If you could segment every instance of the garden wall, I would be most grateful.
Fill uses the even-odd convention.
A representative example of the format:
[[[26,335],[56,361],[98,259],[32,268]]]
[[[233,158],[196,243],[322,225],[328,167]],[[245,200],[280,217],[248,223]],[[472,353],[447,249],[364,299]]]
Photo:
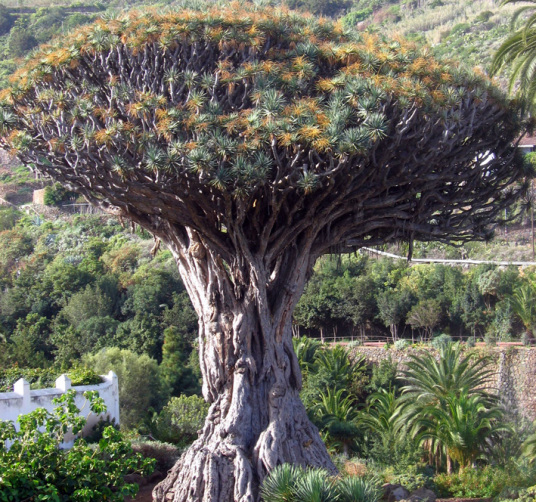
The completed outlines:
[[[71,389],[71,380],[65,375],[61,375],[56,381],[56,388],[30,390],[30,384],[22,378],[15,383],[13,392],[0,393],[0,420],[13,421],[18,429],[17,416],[31,412],[38,408],[44,408],[50,412],[58,406],[51,401]],[[82,435],[89,433],[94,425],[99,421],[102,415],[97,415],[90,413],[89,406],[82,394],[87,391],[97,391],[107,407],[105,416],[119,424],[119,402],[118,379],[114,372],[110,371],[107,375],[103,375],[104,382],[100,384],[79,386],[72,387],[76,391],[75,404],[81,410],[80,414],[87,418],[87,423]],[[70,448],[73,444],[73,440],[63,442],[63,447]]]
[[[532,421],[536,420],[536,348],[520,346],[512,346],[508,347],[486,347],[469,349],[481,355],[489,355],[493,366],[495,370],[493,380],[489,382],[489,386],[498,390],[499,395],[507,410],[521,415]],[[369,363],[377,364],[383,359],[390,357],[399,363],[399,368],[403,367],[403,363],[408,360],[409,354],[417,354],[425,350],[435,350],[431,348],[415,348],[409,347],[403,350],[388,349],[381,347],[364,347],[351,348],[352,353],[362,354]]]

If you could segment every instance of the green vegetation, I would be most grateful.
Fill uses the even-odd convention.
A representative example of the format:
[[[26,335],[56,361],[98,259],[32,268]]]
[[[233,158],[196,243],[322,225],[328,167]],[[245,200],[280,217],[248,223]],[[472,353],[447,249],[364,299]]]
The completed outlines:
[[[261,490],[261,497],[266,502],[294,502],[307,501],[330,502],[377,502],[380,497],[381,490],[377,482],[352,477],[340,479],[330,477],[328,472],[320,469],[304,469],[298,466],[284,464],[275,468],[265,480]]]
[[[326,257],[320,261],[297,307],[294,319],[296,332],[322,338],[366,341],[371,332],[385,340],[389,334],[394,344],[400,339],[408,339],[413,342],[431,340],[434,345],[454,338],[491,338],[497,341],[519,340],[524,332],[532,336],[532,331],[536,326],[531,299],[536,293],[536,282],[533,267],[526,268],[521,275],[517,267],[502,268],[494,265],[480,265],[463,272],[460,268],[439,264],[420,264],[409,267],[404,261],[394,262],[389,259],[374,260],[363,255],[349,258]]]
[[[55,401],[58,406],[52,414],[42,409],[18,417],[19,431],[12,422],[0,421],[0,501],[40,500],[90,502],[96,500],[123,501],[125,496],[136,494],[138,486],[124,482],[124,475],[135,472],[146,474],[152,471],[153,463],[134,453],[129,443],[124,440],[119,432],[111,426],[104,429],[102,437],[94,449],[82,439],[76,439],[86,422],[85,418],[78,416],[79,411],[74,402],[75,391],[70,390]],[[94,393],[87,392],[85,396],[93,413],[101,413],[106,410],[101,399]],[[75,436],[75,445],[69,449],[60,449],[68,431]],[[9,447],[4,443],[9,440]]]

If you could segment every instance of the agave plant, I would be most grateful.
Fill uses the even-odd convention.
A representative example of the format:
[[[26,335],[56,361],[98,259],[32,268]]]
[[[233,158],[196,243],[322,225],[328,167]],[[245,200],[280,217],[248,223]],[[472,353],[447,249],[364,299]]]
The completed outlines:
[[[375,480],[350,477],[341,479],[332,477],[323,469],[304,469],[298,466],[290,464],[284,464],[276,467],[264,480],[260,491],[263,502],[377,502],[381,496],[380,484]]]

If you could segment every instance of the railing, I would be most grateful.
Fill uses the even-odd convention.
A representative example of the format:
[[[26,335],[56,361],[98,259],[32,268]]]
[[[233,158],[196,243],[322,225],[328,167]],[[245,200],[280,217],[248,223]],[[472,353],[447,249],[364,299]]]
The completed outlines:
[[[532,261],[506,261],[484,260],[462,259],[449,259],[427,258],[412,258],[409,263],[437,263],[449,265],[457,265],[468,266],[484,264],[491,264],[501,266],[507,266],[511,265],[518,266],[525,266],[536,265],[536,262]],[[407,257],[402,256],[370,248],[362,247],[359,252],[365,251],[374,254],[400,260],[407,260]]]

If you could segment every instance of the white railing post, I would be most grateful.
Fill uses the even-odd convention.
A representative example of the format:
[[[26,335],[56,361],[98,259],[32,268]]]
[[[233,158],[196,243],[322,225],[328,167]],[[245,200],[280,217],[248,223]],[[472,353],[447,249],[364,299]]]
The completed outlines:
[[[65,374],[63,374],[55,380],[55,387],[58,389],[63,391],[64,393],[71,389],[71,381],[69,377]]]
[[[22,378],[15,382],[14,387],[14,393],[20,395],[22,399],[22,408],[25,409],[29,406],[30,402],[30,386],[29,382]]]

